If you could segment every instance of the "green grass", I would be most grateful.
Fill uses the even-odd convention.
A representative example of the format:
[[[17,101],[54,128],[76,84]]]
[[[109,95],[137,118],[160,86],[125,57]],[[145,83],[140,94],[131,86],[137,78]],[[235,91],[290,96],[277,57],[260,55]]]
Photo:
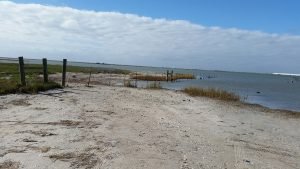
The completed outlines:
[[[183,90],[183,92],[189,94],[191,96],[202,96],[211,98],[215,98],[220,100],[231,101],[240,101],[240,97],[236,95],[233,93],[222,90],[212,88],[208,89],[201,88],[195,87],[188,87]]]
[[[74,66],[67,66],[67,72],[73,72],[78,73],[80,72],[85,73],[89,73],[90,71],[93,73],[105,73],[124,74],[128,74],[131,72],[127,70],[116,69],[110,68],[93,68]],[[18,69],[18,64],[14,63],[0,63],[0,78],[2,73],[2,75],[15,74],[19,74]],[[42,64],[25,64],[25,72],[27,75],[36,74],[41,74],[43,73],[43,69]],[[62,65],[48,65],[48,72],[49,74],[60,73],[62,72]]]
[[[0,95],[18,93],[37,93],[40,91],[44,91],[52,89],[62,88],[61,85],[55,82],[51,82],[45,83],[38,81],[36,81],[25,86],[21,86],[20,84],[14,82],[8,81],[4,81],[6,82],[1,81],[0,84]]]
[[[26,84],[28,84],[24,87],[20,85],[19,76],[19,65],[15,63],[0,63],[0,95],[12,93],[36,93],[39,91],[43,91],[56,88],[61,88],[61,86],[55,82],[43,83],[39,75],[43,74],[43,69],[42,64],[25,64]],[[90,73],[88,72],[97,73],[102,73],[123,74],[129,74],[131,71],[117,69],[101,68],[90,68],[74,66],[67,66],[67,72],[84,73]],[[62,65],[48,65],[48,74],[61,73],[62,71]]]
[[[23,93],[38,93],[40,91],[46,91],[51,89],[55,89],[62,88],[61,85],[55,82],[50,82],[46,83],[40,82],[35,82],[35,83],[22,87],[22,86],[18,88],[18,92]]]

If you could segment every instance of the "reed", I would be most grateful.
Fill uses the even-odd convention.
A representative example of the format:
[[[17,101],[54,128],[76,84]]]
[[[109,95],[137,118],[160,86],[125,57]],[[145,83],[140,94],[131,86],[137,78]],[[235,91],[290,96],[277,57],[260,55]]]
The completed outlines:
[[[207,89],[196,87],[189,87],[187,88],[186,88],[182,91],[192,96],[202,96],[211,98],[215,98],[220,100],[231,101],[240,101],[240,97],[236,95],[233,93],[218,89],[211,88]]]
[[[131,78],[132,79],[147,81],[165,81],[167,80],[166,77],[167,76],[155,75],[132,75]]]
[[[173,80],[186,79],[195,79],[195,76],[192,74],[178,74],[178,73],[174,75]]]

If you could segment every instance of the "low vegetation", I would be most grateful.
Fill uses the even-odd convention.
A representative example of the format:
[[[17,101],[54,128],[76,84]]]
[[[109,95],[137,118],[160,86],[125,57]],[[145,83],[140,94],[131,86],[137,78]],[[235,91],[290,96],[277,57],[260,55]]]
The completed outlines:
[[[132,74],[131,79],[134,79],[146,81],[164,81],[168,80],[166,78],[166,76],[156,75],[133,75]]]
[[[146,81],[167,81],[167,76],[165,75],[144,75],[138,74],[140,75],[131,75],[131,79],[134,79]],[[195,76],[191,74],[175,74],[171,77],[170,75],[169,77],[169,81],[174,81],[182,79],[195,79]]]
[[[174,79],[172,80],[185,79],[195,79],[195,76],[192,74],[175,74],[174,78],[173,76]]]
[[[23,87],[19,87],[17,92],[24,93],[37,93],[41,91],[46,91],[48,90],[61,88],[63,87],[59,84],[55,82],[50,82],[46,83],[40,82],[36,82],[32,84],[30,84],[28,85]]]
[[[162,88],[160,82],[152,82],[145,87],[148,89],[161,89]]]
[[[24,86],[19,85],[21,84],[10,82],[5,82],[1,81],[0,88],[0,95],[6,94],[19,93],[37,93],[40,91],[45,91],[47,90],[61,88],[61,85],[57,83],[53,82],[44,83],[42,82],[35,82],[31,84]]]
[[[19,93],[36,93],[40,91],[43,91],[56,88],[61,88],[61,86],[55,82],[43,83],[43,82],[39,75],[43,74],[43,69],[42,64],[25,64],[26,82],[27,86],[21,86],[19,82],[19,65],[16,63],[0,63],[0,94]],[[68,66],[67,69],[68,72],[83,73],[99,73],[122,74],[129,74],[131,71],[117,69],[101,68],[90,68],[75,66]],[[48,65],[48,74],[61,73],[62,71],[62,65]]]
[[[239,101],[240,99],[241,98],[233,93],[222,90],[212,88],[208,89],[201,88],[197,87],[187,87],[189,88],[186,88],[182,91],[192,96],[202,96],[212,98],[214,98],[227,101]]]
[[[128,74],[131,72],[127,70],[116,69],[110,68],[93,68],[74,66],[67,66],[67,72],[82,73],[91,73],[89,72],[96,73],[102,73],[121,74]],[[17,63],[0,63],[0,76],[1,78],[1,74],[18,74],[19,72],[18,68],[19,68]],[[25,64],[25,69],[26,75],[37,74],[41,74],[43,73],[43,69],[42,64]],[[48,63],[48,72],[49,74],[60,73],[62,72],[62,65],[49,65]]]

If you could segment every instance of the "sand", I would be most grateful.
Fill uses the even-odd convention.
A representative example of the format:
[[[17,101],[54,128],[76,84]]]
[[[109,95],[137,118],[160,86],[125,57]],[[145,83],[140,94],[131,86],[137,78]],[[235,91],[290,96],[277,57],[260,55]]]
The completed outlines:
[[[21,168],[32,169],[89,168],[102,169],[136,169],[140,168],[153,169],[208,169],[212,168],[243,169],[261,168],[266,169],[291,169],[300,168],[300,117],[283,112],[269,110],[256,106],[246,105],[239,103],[224,102],[200,97],[194,98],[180,92],[164,90],[152,90],[96,85],[92,87],[86,87],[82,85],[71,85],[67,88],[35,95],[12,95],[0,96],[0,169],[8,168],[13,169]]]

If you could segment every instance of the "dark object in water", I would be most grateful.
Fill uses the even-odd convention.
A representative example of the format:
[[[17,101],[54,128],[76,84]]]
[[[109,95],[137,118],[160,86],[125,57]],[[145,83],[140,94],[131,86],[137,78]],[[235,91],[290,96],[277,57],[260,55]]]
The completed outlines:
[[[258,91],[255,93],[259,94],[262,92]]]

